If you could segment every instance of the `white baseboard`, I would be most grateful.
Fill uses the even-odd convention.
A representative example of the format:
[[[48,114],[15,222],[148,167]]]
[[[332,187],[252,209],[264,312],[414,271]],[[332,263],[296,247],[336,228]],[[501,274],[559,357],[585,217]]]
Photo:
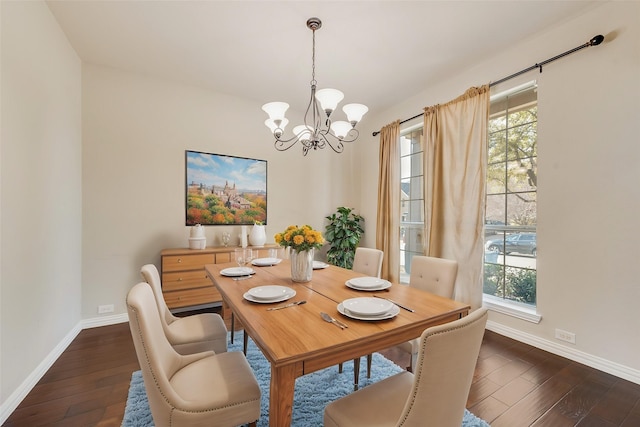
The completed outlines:
[[[3,424],[38,382],[45,374],[81,331],[81,324],[79,323],[69,332],[36,368],[2,404],[0,407],[0,425]]]
[[[635,369],[574,349],[521,331],[513,328],[508,327],[494,321],[488,321],[486,327],[489,330],[535,347],[591,367],[637,384],[640,384],[640,370]]]
[[[122,313],[108,316],[103,316],[85,319],[80,322],[82,329],[86,329],[128,322],[128,313]]]
[[[46,373],[82,330],[96,327],[128,322],[128,317],[127,313],[98,317],[90,319],[85,319],[79,322],[31,373],[20,385],[0,406],[0,425],[3,424],[38,382]]]

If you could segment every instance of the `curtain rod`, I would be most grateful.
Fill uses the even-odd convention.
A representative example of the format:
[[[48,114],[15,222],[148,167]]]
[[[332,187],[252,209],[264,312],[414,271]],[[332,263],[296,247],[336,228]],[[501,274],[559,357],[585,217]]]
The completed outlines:
[[[543,65],[547,64],[577,51],[590,46],[595,46],[601,44],[604,39],[604,35],[597,35],[587,42],[579,46],[541,62],[534,64],[534,65],[519,71],[506,77],[500,79],[489,84],[490,87],[511,79],[535,69],[539,69],[541,74]],[[423,115],[423,112],[412,117],[400,121],[401,124],[417,118]],[[381,132],[380,131],[376,131],[371,135],[376,136]]]

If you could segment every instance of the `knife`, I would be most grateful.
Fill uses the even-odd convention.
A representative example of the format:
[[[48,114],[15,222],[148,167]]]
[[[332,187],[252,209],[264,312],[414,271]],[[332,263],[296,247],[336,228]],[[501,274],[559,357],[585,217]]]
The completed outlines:
[[[270,311],[277,310],[294,306],[299,305],[305,304],[307,302],[304,300],[300,301],[294,302],[291,303],[276,307],[267,308],[267,311]]]
[[[396,302],[388,298],[383,297],[376,295],[373,296],[382,299],[384,299],[396,305],[397,306],[410,312],[415,312],[415,310],[414,310]]]

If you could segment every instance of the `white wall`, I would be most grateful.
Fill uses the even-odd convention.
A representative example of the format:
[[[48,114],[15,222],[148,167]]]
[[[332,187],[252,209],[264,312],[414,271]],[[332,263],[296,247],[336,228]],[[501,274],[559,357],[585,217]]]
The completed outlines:
[[[597,366],[607,363],[618,373],[628,368],[637,381],[640,371],[640,336],[638,332],[637,302],[640,298],[640,275],[637,244],[640,213],[640,148],[637,124],[640,120],[640,2],[611,2],[512,48],[501,55],[421,92],[410,100],[370,119],[374,130],[395,120],[410,117],[421,112],[422,107],[445,102],[463,93],[466,88],[498,79],[586,42],[594,35],[603,34],[607,39],[602,45],[588,48],[546,66],[541,74],[533,72],[495,88],[499,91],[523,81],[537,79],[539,108],[538,255],[538,312],[543,316],[539,325],[491,312],[490,321],[498,328],[543,344]],[[370,142],[363,142],[358,148],[363,161],[361,203],[363,215],[375,215],[376,188],[365,184],[377,174],[377,151],[363,148],[379,144],[378,137],[374,138],[367,132]],[[561,343],[554,339],[555,327],[576,333],[576,345]],[[371,237],[375,234],[375,223],[370,221],[367,231]]]
[[[81,63],[46,5],[40,2],[4,2],[0,3],[2,12],[1,81],[1,177],[0,340],[0,405],[22,397],[14,394],[21,384],[36,380],[32,374],[40,369],[43,362],[75,328],[80,321],[81,271]]]
[[[291,224],[309,224],[324,231],[325,217],[352,198],[352,170],[348,167],[350,146],[340,155],[327,150],[311,152],[304,158],[299,147],[283,152],[275,151],[269,130],[263,125],[266,116],[258,103],[206,91],[201,89],[149,78],[99,66],[84,64],[83,69],[83,289],[82,317],[97,317],[97,305],[114,304],[116,313],[126,313],[124,302],[127,290],[140,280],[139,268],[150,261],[160,267],[159,253],[163,248],[186,247],[190,229],[185,226],[185,149],[261,159],[268,161],[268,240]],[[218,244],[222,231],[229,230],[236,237],[241,227],[211,226],[206,229],[208,244]],[[308,97],[307,89],[301,86],[300,97]]]

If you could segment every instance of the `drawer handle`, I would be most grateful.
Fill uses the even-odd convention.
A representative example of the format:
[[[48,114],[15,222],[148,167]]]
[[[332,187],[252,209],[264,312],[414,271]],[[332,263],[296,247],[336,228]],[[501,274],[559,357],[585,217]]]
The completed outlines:
[[[179,279],[178,277],[178,281],[182,281],[183,280],[181,276]]]
[[[182,262],[182,260],[180,257],[177,262],[180,263]]]

